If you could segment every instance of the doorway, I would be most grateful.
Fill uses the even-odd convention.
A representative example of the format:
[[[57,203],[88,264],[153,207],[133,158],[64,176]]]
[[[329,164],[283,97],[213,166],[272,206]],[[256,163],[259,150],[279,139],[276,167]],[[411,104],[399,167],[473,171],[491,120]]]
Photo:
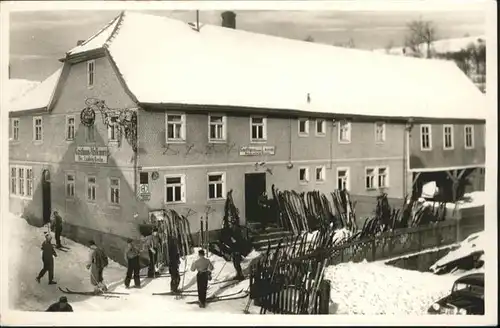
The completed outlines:
[[[258,200],[261,194],[266,191],[266,173],[246,173],[245,176],[245,208],[246,222],[254,223],[258,223],[260,216],[259,214],[260,210]]]
[[[46,224],[50,222],[51,210],[51,190],[50,173],[48,169],[43,170],[42,179],[42,197],[43,219],[43,223]]]

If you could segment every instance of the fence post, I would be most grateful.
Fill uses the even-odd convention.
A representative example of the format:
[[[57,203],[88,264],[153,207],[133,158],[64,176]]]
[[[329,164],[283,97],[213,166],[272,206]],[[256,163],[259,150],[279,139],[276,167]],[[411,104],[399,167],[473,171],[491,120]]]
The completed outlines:
[[[418,251],[421,251],[422,249],[422,230],[419,230],[418,235]]]
[[[329,314],[329,307],[330,299],[331,285],[330,281],[325,279],[321,281],[319,291],[319,314]]]
[[[372,261],[376,261],[376,240],[374,237],[371,244],[372,248]]]

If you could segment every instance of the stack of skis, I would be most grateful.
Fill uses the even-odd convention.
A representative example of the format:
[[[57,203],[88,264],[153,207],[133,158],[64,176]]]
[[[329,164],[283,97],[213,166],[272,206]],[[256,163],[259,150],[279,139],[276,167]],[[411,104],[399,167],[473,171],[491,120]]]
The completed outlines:
[[[358,233],[358,239],[364,239],[372,237],[384,232],[413,227],[425,226],[433,222],[437,222],[445,220],[446,216],[446,203],[435,203],[431,206],[427,206],[416,200],[409,200],[405,197],[402,208],[398,209],[392,208],[389,203],[387,195],[385,193],[377,197],[377,203],[374,216],[366,219],[362,228]]]
[[[163,209],[150,212],[149,217],[150,221],[149,224],[158,229],[158,234],[162,244],[158,257],[158,261],[161,266],[168,264],[168,239],[174,237],[178,244],[179,255],[182,257],[186,256],[192,253],[194,244],[191,236],[189,223],[186,217],[178,214],[174,209]]]
[[[209,248],[210,252],[222,257],[227,261],[231,260],[234,253],[239,253],[241,258],[241,259],[249,254],[252,249],[252,244],[245,236],[247,235],[242,232],[246,228],[240,225],[239,211],[234,202],[232,195],[232,189],[227,194],[224,209],[224,213],[222,227],[219,237],[216,242],[209,243]]]
[[[346,241],[334,237],[335,235],[331,227],[327,227],[308,242],[306,235],[283,238],[277,248],[268,247],[267,251],[252,268],[250,280],[250,294],[256,305],[261,306],[261,313],[268,311],[275,313],[292,314],[318,314],[319,302],[328,300],[319,300],[319,289],[332,251],[337,245]]]
[[[337,190],[331,193],[332,201],[332,205],[326,196],[318,191],[313,191],[305,193],[298,193],[295,191],[279,191],[273,184],[272,191],[274,200],[279,213],[280,220],[282,227],[292,232],[297,235],[304,231],[309,232],[320,229],[326,229],[326,227],[332,226],[336,229],[346,228],[353,232],[357,230],[355,213],[354,208],[355,204],[351,202],[349,193],[344,190],[341,191]]]

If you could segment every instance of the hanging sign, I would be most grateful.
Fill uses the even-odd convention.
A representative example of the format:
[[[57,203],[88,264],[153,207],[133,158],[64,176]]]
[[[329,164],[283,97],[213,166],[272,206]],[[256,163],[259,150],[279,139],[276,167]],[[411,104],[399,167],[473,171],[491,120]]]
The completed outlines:
[[[150,190],[149,188],[149,184],[140,184],[139,187],[139,197],[144,201],[149,201],[151,196]]]
[[[82,146],[77,146],[75,152],[75,162],[92,163],[99,163],[106,164],[108,161],[108,147]]]
[[[241,156],[250,156],[271,155],[275,155],[275,146],[242,146],[244,147],[240,147],[239,154]]]

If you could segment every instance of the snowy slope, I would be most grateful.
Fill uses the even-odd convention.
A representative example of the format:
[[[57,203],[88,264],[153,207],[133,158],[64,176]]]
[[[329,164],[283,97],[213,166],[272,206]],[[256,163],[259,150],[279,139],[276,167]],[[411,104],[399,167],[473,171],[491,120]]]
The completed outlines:
[[[71,248],[70,252],[55,251],[59,254],[55,262],[55,279],[59,284],[51,287],[47,283],[47,274],[39,285],[34,279],[41,268],[41,261],[40,246],[43,240],[44,229],[31,226],[24,220],[11,213],[10,218],[10,243],[12,251],[9,256],[9,303],[11,308],[28,311],[43,311],[63,294],[57,290],[57,286],[66,287],[75,290],[92,290],[89,279],[89,273],[85,268],[85,262],[88,256],[89,248],[63,238],[63,244]],[[177,300],[172,296],[153,296],[152,293],[169,291],[170,278],[162,277],[155,279],[142,278],[142,289],[125,289],[123,282],[126,269],[111,260],[108,267],[104,272],[104,278],[111,291],[131,293],[118,299],[105,299],[101,297],[93,297],[77,295],[66,295],[75,312],[88,311],[154,311],[173,312],[210,311],[221,313],[230,313],[241,314],[248,298],[211,304],[205,309],[201,309],[196,305],[187,305],[185,301],[196,300],[196,297],[187,297],[182,300]],[[221,258],[211,254],[210,258],[214,264],[215,269],[213,275],[214,279],[222,280],[235,276],[235,271],[231,263],[227,263]],[[216,294],[226,294],[248,288],[249,281],[245,280],[229,288],[221,289],[224,284],[216,285],[209,288],[208,296]],[[187,272],[183,282],[186,290],[196,289],[196,280],[194,272]],[[241,263],[244,271],[253,259],[260,254],[253,252]],[[191,254],[187,259],[187,263],[181,262],[181,271],[184,271],[185,263],[189,267],[196,256]],[[249,313],[258,313],[259,308],[252,306]]]
[[[336,314],[391,315],[419,315],[426,314],[428,308],[437,300],[449,294],[453,283],[460,275],[464,275],[471,272],[464,272],[439,276],[429,273],[401,269],[387,265],[382,261],[370,263],[366,262],[354,263],[350,262],[328,267],[324,278],[332,281],[331,299],[333,303],[330,307]]]

